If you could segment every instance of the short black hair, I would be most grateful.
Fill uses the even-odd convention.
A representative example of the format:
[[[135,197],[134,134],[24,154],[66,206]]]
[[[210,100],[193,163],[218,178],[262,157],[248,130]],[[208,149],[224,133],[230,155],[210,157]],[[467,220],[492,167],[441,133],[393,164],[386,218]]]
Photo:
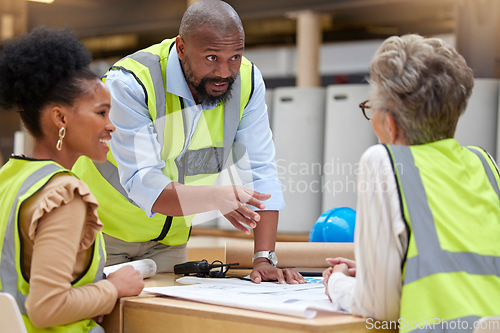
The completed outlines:
[[[73,32],[68,29],[54,29],[43,27],[38,27],[18,38],[6,42],[0,54],[0,108],[8,110],[18,108],[25,127],[36,137],[41,137],[40,114],[42,109],[50,103],[60,103],[66,105],[72,105],[76,99],[86,92],[81,80],[91,80],[99,78],[88,67],[92,59],[91,54],[79,40]]]

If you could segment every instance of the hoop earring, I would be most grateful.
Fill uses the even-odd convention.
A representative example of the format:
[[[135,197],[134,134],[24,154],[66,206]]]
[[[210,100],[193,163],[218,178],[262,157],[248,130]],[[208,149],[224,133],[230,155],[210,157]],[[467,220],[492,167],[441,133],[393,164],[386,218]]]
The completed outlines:
[[[59,152],[62,148],[63,142],[63,140],[66,134],[66,131],[64,127],[61,127],[60,131],[59,129],[59,140],[57,141],[56,148]]]

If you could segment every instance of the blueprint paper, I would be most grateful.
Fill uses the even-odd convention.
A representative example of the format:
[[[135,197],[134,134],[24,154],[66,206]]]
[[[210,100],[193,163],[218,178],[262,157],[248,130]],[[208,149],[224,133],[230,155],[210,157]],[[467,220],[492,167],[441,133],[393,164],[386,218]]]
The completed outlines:
[[[307,318],[314,318],[319,311],[336,312],[324,291],[324,286],[320,283],[294,284],[282,284],[271,282],[263,282],[259,284],[234,278],[224,279],[213,279],[189,277],[184,277],[176,281],[183,283],[196,283],[192,281],[199,281],[199,283],[182,286],[158,287],[145,288],[144,290],[155,294],[181,298],[200,302],[272,313]]]

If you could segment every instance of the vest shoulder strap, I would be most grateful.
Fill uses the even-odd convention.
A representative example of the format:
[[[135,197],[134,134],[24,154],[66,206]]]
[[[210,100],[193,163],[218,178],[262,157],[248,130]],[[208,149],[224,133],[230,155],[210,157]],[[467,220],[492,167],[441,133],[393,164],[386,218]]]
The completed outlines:
[[[442,249],[436,229],[434,218],[428,202],[424,186],[418,168],[415,163],[410,147],[397,145],[386,146],[391,156],[397,174],[396,181],[403,189],[403,194],[414,239],[418,252],[417,256],[406,259],[406,270],[404,274],[404,285],[437,273],[450,272],[465,272],[478,275],[499,275],[497,268],[500,267],[500,257],[480,254],[472,252],[452,252]],[[485,170],[491,172],[489,165]],[[418,221],[418,223],[411,223],[411,221]],[[486,161],[483,155],[482,161]]]
[[[471,151],[477,156],[478,156],[485,170],[487,176],[500,201],[500,194],[499,183],[500,175],[498,167],[492,157],[486,151],[481,148],[472,146],[466,147]],[[491,161],[491,166],[488,162],[487,158]],[[494,172],[496,172],[496,177],[494,173]]]

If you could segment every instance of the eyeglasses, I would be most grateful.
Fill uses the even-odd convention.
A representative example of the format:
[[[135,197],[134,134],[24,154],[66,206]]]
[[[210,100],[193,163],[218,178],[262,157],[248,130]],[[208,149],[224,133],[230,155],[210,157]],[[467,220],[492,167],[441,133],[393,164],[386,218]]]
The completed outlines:
[[[364,116],[367,120],[372,121],[373,115],[373,110],[371,106],[368,104],[370,103],[369,100],[365,100],[365,101],[359,104],[359,106],[362,111]]]

